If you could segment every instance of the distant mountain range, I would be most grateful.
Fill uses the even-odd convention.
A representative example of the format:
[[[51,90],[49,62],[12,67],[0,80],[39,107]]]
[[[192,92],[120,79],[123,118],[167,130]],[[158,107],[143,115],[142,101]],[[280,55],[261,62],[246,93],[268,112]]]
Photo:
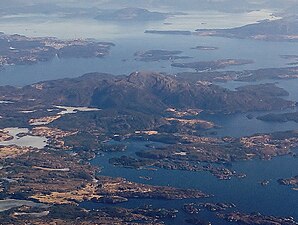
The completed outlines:
[[[298,15],[294,16],[289,16],[281,19],[273,20],[263,20],[256,23],[246,25],[239,27],[224,29],[198,29],[194,32],[188,31],[166,30],[146,30],[145,33],[155,34],[174,35],[188,35],[209,36],[226,37],[230,38],[249,39],[269,41],[298,41]]]
[[[240,27],[233,28],[229,29],[196,29],[197,35],[206,36],[217,36],[235,38],[247,38],[259,40],[287,41],[298,41],[298,16],[293,16],[271,21],[269,20],[260,21],[259,23],[251,24]]]
[[[104,11],[94,19],[100,20],[115,21],[142,21],[163,20],[169,17],[171,15],[167,13],[155,12],[153,12],[146,9],[138,8],[125,8],[121,9],[112,11]]]

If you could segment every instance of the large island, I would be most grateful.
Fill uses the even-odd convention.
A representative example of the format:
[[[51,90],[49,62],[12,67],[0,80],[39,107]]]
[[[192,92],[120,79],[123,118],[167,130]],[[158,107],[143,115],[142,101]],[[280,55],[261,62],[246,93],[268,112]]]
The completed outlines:
[[[54,58],[54,57],[65,58],[71,57],[78,58],[105,57],[108,54],[110,49],[115,44],[107,42],[98,42],[94,40],[85,40],[81,39],[73,40],[60,40],[56,38],[46,37],[28,37],[20,35],[8,35],[0,32],[0,68],[4,66],[13,65],[19,65],[34,64],[40,62],[48,61]]]

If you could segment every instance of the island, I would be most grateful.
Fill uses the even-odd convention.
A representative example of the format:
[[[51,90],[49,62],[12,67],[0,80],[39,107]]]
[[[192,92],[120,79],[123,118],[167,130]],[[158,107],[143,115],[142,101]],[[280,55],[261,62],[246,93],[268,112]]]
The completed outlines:
[[[205,51],[218,50],[219,48],[218,47],[210,46],[205,46],[199,45],[201,46],[197,46],[190,49],[197,50],[201,50]]]
[[[279,184],[288,186],[292,187],[292,189],[297,191],[298,189],[298,174],[297,176],[290,178],[283,179],[279,179],[278,182]]]
[[[284,59],[291,61],[286,64],[292,66],[298,65],[298,55],[281,55],[280,57]]]
[[[167,18],[171,16],[173,16],[174,15],[170,13],[154,12],[150,11],[146,9],[138,8],[123,8],[121,9],[108,11],[108,10],[103,11],[98,15],[94,18],[97,20],[104,21],[111,21],[126,22],[124,21],[130,22],[153,21],[157,20],[157,21],[161,20],[165,20]]]
[[[214,82],[226,82],[231,81],[250,82],[266,80],[277,80],[294,79],[298,79],[298,66],[293,67],[273,68],[268,68],[252,70],[234,71],[208,71],[186,72],[181,72],[177,74],[178,78],[195,81]]]
[[[272,113],[266,114],[262,116],[257,117],[257,119],[268,122],[277,122],[282,123],[292,121],[298,123],[298,112],[294,112],[290,113],[284,113],[278,114]]]
[[[269,134],[259,134],[247,137],[236,138],[228,137],[221,138],[201,137],[197,137],[185,134],[180,135],[176,133],[172,135],[165,136],[165,134],[145,135],[133,135],[129,137],[163,142],[165,139],[166,147],[147,149],[149,150],[136,152],[136,158],[124,156],[117,158],[111,158],[109,163],[120,166],[137,169],[145,169],[152,166],[165,169],[176,170],[201,171],[208,171],[216,177],[222,180],[228,180],[234,177],[239,178],[244,178],[246,174],[242,174],[230,169],[225,165],[230,165],[234,162],[259,158],[260,159],[267,160],[277,156],[284,155],[294,154],[294,150],[297,146],[295,142],[297,141],[297,132],[281,132]],[[176,143],[169,143],[166,139],[176,137]],[[156,138],[160,135],[160,139]]]
[[[176,35],[187,35],[206,36],[225,37],[229,38],[248,39],[267,41],[280,41],[295,42],[297,41],[298,29],[297,22],[298,18],[297,15],[293,15],[289,16],[285,16],[284,18],[273,20],[264,20],[251,24],[246,25],[239,27],[223,29],[196,29],[193,33],[192,31],[178,30],[146,30],[145,33],[155,34]]]
[[[34,64],[40,62],[51,61],[54,57],[65,58],[80,58],[103,57],[109,54],[109,50],[115,44],[107,42],[97,42],[97,41],[88,39],[88,40],[79,39],[75,40],[60,40],[56,38],[48,37],[28,37],[20,35],[8,35],[0,32],[0,68],[6,66],[11,65],[15,65]]]
[[[48,107],[57,106],[86,106],[94,108],[105,109],[98,111],[84,114],[87,115],[94,113],[99,114],[104,114],[108,110],[131,110],[145,115],[154,119],[157,115],[151,113],[164,113],[170,108],[175,108],[179,111],[185,111],[189,109],[200,110],[214,113],[219,112],[224,113],[228,113],[269,110],[290,108],[295,106],[295,102],[290,101],[280,98],[288,94],[286,92],[274,85],[251,85],[236,91],[232,91],[213,84],[201,82],[193,82],[192,80],[180,79],[174,76],[161,73],[147,72],[134,72],[127,76],[114,76],[107,74],[90,73],[78,78],[70,79],[63,79],[46,82],[41,82],[21,88],[10,87],[5,86],[0,89],[1,100],[16,102],[13,104],[6,104],[4,112],[0,115],[10,117],[18,112],[13,111],[17,107],[21,107],[19,111],[34,110],[39,105]],[[44,112],[44,116],[55,115],[55,110],[51,112]],[[30,114],[22,113],[22,116],[31,119]],[[76,117],[85,113],[76,113]],[[4,122],[6,118],[1,118],[0,122]],[[39,114],[42,112],[34,112],[33,114]],[[150,120],[138,124],[148,123]],[[158,121],[163,123],[166,121]]]
[[[147,51],[140,51],[135,53],[134,55],[136,60],[148,62],[164,60],[170,60],[183,59],[187,59],[192,57],[185,56],[181,56],[182,52],[183,51],[173,50],[149,50]]]
[[[294,60],[297,61],[298,59],[298,55],[280,55],[280,57],[286,59],[290,60]]]
[[[235,208],[236,206],[235,204],[231,203],[210,203],[206,202],[208,203],[200,203],[198,204],[194,203],[190,203],[184,204],[183,209],[186,213],[191,214],[196,214],[205,209],[212,212],[225,211],[228,209]]]
[[[252,64],[253,62],[253,60],[233,59],[221,59],[223,60],[209,61],[190,62],[184,63],[173,63],[170,65],[174,67],[185,68],[189,68],[194,69],[198,72],[205,71],[211,71],[221,69],[223,69],[229,66],[237,66],[241,65]]]
[[[145,33],[152,34],[170,35],[192,35],[192,32],[191,31],[177,30],[146,30]]]
[[[194,35],[205,36],[215,36],[233,38],[242,38],[240,39],[246,38],[255,40],[274,41],[291,41],[296,42],[298,39],[297,34],[298,36],[298,27],[297,23],[298,19],[297,15],[292,15],[294,16],[290,16],[275,20],[265,20],[252,24],[250,24],[240,27],[225,29],[197,29]]]
[[[219,218],[222,218],[230,222],[237,222],[238,224],[251,225],[262,225],[266,224],[285,225],[294,225],[298,223],[292,218],[291,217],[287,218],[282,218],[271,216],[266,216],[259,213],[251,214],[246,214],[238,212],[232,212],[234,213],[224,214],[218,214]]]
[[[99,224],[134,224],[139,225],[143,224],[156,225],[163,225],[162,219],[169,219],[174,218],[177,213],[175,210],[170,210],[162,208],[158,209],[150,207],[141,207],[132,209],[128,209],[116,207],[115,208],[109,207],[104,207],[99,210],[87,210],[77,206],[71,205],[53,205],[49,208],[48,206],[44,207],[24,206],[15,208],[0,214],[0,220],[3,225],[11,225],[9,224],[21,225],[25,223],[30,224],[54,224],[77,225],[84,224],[88,225]]]

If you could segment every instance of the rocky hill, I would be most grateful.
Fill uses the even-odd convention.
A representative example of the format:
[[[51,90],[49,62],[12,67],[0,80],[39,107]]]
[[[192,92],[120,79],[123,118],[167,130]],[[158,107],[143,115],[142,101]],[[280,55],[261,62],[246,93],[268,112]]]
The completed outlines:
[[[49,105],[90,106],[106,109],[128,110],[150,114],[161,114],[168,108],[174,108],[181,109],[194,108],[216,113],[231,113],[261,110],[269,110],[286,108],[291,106],[295,103],[280,98],[287,95],[288,93],[272,84],[264,85],[251,85],[234,91],[226,89],[208,82],[194,82],[186,80],[177,79],[173,76],[159,73],[149,72],[135,72],[127,76],[114,76],[107,74],[97,74],[99,73],[87,74],[78,78],[57,80],[42,82],[20,88],[6,87],[0,87],[0,93],[1,99],[5,100],[24,99],[33,99],[40,104]]]

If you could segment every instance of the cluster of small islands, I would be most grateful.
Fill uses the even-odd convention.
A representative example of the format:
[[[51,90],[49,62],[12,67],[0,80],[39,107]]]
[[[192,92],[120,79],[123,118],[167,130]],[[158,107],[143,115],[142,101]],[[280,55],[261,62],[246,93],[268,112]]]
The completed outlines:
[[[254,63],[249,59],[220,59],[212,61],[193,61],[180,50],[152,50],[135,52],[135,60],[150,62],[169,60],[172,66],[192,70],[175,74],[155,72],[134,72],[128,75],[115,75],[100,73],[88,73],[76,78],[69,78],[40,82],[22,87],[0,86],[0,200],[0,223],[4,225],[15,224],[78,224],[117,224],[122,225],[154,224],[158,225],[175,219],[182,210],[187,216],[184,223],[196,225],[212,224],[200,219],[200,214],[207,211],[220,220],[233,224],[250,225],[298,225],[297,218],[266,215],[256,212],[244,212],[233,202],[212,202],[213,193],[206,193],[201,190],[152,185],[140,182],[153,178],[143,175],[137,183],[121,177],[102,176],[100,165],[94,165],[91,160],[104,153],[119,152],[118,156],[109,158],[109,164],[122,169],[159,171],[159,169],[208,173],[223,182],[229,182],[233,179],[246,179],[246,175],[232,168],[233,164],[251,160],[270,160],[277,157],[285,156],[297,158],[298,130],[256,134],[238,137],[220,137],[215,134],[220,127],[214,122],[203,118],[202,113],[228,115],[238,113],[248,113],[258,111],[267,112],[256,120],[284,123],[290,121],[298,123],[298,112],[274,113],[270,111],[291,109],[297,107],[297,102],[286,99],[289,93],[275,84],[276,80],[298,79],[297,55],[280,55],[284,59],[292,61],[286,67],[236,71],[225,71],[227,67]],[[0,68],[4,69],[8,66],[32,64],[51,60],[55,57],[79,57],[86,58],[107,56],[114,44],[109,42],[99,42],[90,39],[64,40],[48,37],[32,38],[15,34],[11,35],[0,33]],[[145,31],[152,34],[217,36],[233,38],[248,38],[257,40],[296,41],[298,36],[297,17],[263,22],[238,28],[188,31]],[[129,202],[135,199],[192,200],[194,203],[185,203],[181,208],[166,208],[144,205],[132,208],[121,207],[121,203]],[[272,181],[292,191],[298,191],[298,174],[292,177],[281,177],[277,180],[260,180],[260,188],[264,188]],[[242,82],[269,81],[268,83],[252,83],[232,90],[221,87],[218,82],[238,81]],[[127,155],[127,141],[145,142],[147,149]],[[141,13],[144,20],[150,18],[164,18],[171,15],[146,11],[137,11],[136,17]],[[215,46],[199,45],[193,47],[192,51],[215,51],[219,48]],[[117,12],[117,19],[129,20],[132,13],[126,10]],[[93,209],[85,208],[83,204],[92,202],[103,206]],[[115,13],[99,15],[97,19],[116,17]],[[286,30],[281,24],[288,24]]]

